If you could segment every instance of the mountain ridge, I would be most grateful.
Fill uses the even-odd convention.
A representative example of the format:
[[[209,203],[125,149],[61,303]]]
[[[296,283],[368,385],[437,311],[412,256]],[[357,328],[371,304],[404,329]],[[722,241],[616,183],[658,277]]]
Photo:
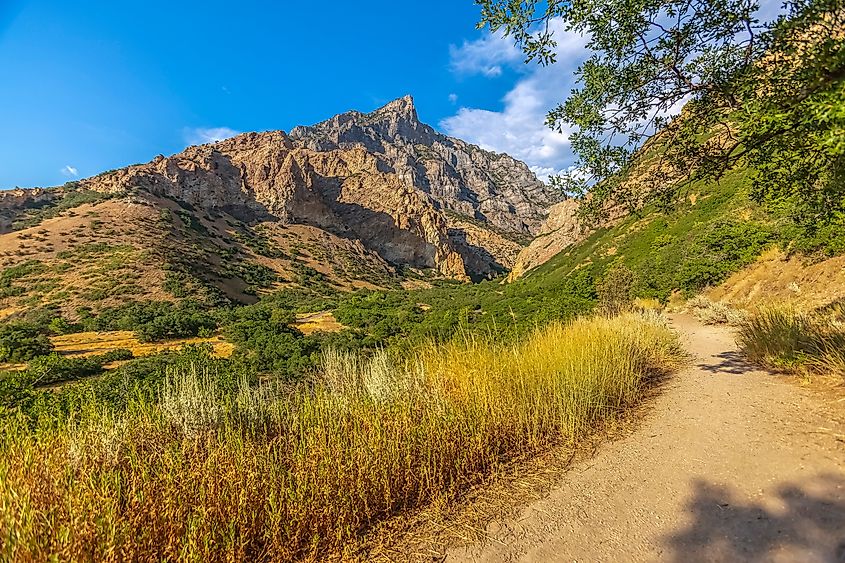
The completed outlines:
[[[251,301],[250,293],[298,283],[303,271],[327,278],[339,287],[383,286],[401,282],[406,274],[421,279],[441,277],[463,281],[493,277],[510,270],[526,240],[538,232],[558,195],[535,177],[524,163],[443,135],[419,120],[411,96],[405,96],[369,113],[347,112],[310,126],[278,131],[244,133],[214,143],[192,146],[171,156],[159,155],[149,162],[110,171],[56,188],[17,190],[0,194],[0,249],[5,250],[0,266],[15,266],[24,258],[56,264],[58,254],[76,252],[75,234],[87,244],[134,244],[149,261],[138,267],[152,270],[146,278],[156,288],[137,293],[161,297],[167,276],[195,277],[198,286],[214,287],[236,301]],[[50,240],[30,250],[20,237]],[[172,272],[152,274],[166,263]],[[84,203],[83,217],[73,210]],[[61,263],[72,272],[77,265]],[[255,287],[256,271],[262,283]]]

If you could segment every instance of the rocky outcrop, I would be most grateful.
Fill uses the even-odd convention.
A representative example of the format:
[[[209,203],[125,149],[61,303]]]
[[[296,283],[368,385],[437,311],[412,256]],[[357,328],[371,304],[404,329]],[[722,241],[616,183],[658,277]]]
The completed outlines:
[[[181,201],[204,211],[220,210],[246,221],[267,221],[314,226],[342,237],[353,238],[392,264],[435,270],[454,279],[490,275],[512,266],[518,246],[507,237],[536,234],[554,197],[524,164],[506,155],[495,154],[442,135],[419,121],[412,99],[406,96],[368,114],[348,112],[311,127],[296,127],[289,135],[283,132],[249,133],[211,144],[190,147],[178,154],[97,176],[81,182],[86,189],[110,192],[141,190]]]
[[[537,236],[529,245],[520,251],[508,276],[508,281],[512,281],[518,278],[528,271],[541,265],[569,247],[584,239],[588,234],[577,218],[578,202],[573,199],[568,199],[551,207],[548,217]]]
[[[10,190],[0,191],[0,233],[5,233],[12,229],[14,222],[22,212],[28,209],[36,209],[50,204],[64,195],[66,189],[63,187],[54,189],[35,188],[31,189],[14,188]]]

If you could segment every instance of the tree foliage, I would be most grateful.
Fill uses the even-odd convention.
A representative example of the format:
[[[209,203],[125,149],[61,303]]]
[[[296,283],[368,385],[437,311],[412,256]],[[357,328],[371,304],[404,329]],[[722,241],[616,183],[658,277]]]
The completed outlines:
[[[49,339],[38,326],[21,322],[0,325],[0,362],[23,362],[31,360],[37,356],[49,353],[54,348]]]
[[[752,190],[755,199],[790,206],[794,217],[808,227],[842,219],[845,199],[845,14],[841,0],[787,0],[774,22],[760,22],[758,2],[749,0],[475,0],[482,8],[481,24],[513,38],[530,60],[545,64],[555,63],[555,29],[586,35],[591,55],[576,72],[580,87],[548,114],[548,125],[554,129],[574,128],[571,141],[578,158],[575,172],[557,179],[562,186],[583,198],[585,216],[596,220],[613,204],[624,204],[635,210],[649,197],[670,205],[688,180],[716,179],[739,164],[756,169]],[[624,181],[635,175],[639,182]]]

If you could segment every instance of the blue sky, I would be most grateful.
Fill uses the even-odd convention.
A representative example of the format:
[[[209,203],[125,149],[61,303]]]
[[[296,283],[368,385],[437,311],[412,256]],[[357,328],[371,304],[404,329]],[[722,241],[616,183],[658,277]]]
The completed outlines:
[[[565,167],[572,161],[565,135],[552,133],[543,126],[544,113],[570,91],[574,66],[583,57],[582,38],[561,35],[562,64],[546,69],[523,65],[520,53],[507,41],[475,29],[479,11],[471,0],[278,2],[224,1],[185,2],[149,0],[140,4],[95,0],[77,2],[0,0],[0,188],[56,184],[179,151],[189,144],[243,131],[285,129],[318,121],[348,109],[368,111],[404,94],[413,94],[421,118],[446,133],[522,158],[542,174]]]

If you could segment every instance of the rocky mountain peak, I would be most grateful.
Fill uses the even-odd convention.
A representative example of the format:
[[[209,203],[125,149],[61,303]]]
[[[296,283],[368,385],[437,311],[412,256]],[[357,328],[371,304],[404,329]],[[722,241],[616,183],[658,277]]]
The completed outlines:
[[[190,147],[178,154],[105,174],[83,182],[89,189],[114,193],[136,190],[184,202],[209,214],[223,212],[248,223],[270,221],[287,228],[293,225],[305,225],[345,239],[360,241],[363,247],[389,263],[423,269],[433,268],[448,277],[487,276],[511,268],[523,240],[537,232],[557,198],[523,163],[503,154],[496,154],[439,133],[419,120],[412,96],[404,96],[368,113],[350,111],[311,126],[295,127],[288,135],[281,131],[246,133],[212,144]]]
[[[380,108],[374,111],[371,115],[379,114],[382,115],[393,115],[401,119],[412,121],[419,121],[412,95],[406,95],[392,101]]]
[[[369,113],[351,111],[343,113],[309,127],[295,127],[290,134],[291,138],[305,143],[315,150],[332,150],[336,148],[347,148],[352,145],[361,145],[374,152],[384,152],[384,144],[431,144],[438,135],[431,127],[420,122],[412,97],[408,95],[397,99]]]

